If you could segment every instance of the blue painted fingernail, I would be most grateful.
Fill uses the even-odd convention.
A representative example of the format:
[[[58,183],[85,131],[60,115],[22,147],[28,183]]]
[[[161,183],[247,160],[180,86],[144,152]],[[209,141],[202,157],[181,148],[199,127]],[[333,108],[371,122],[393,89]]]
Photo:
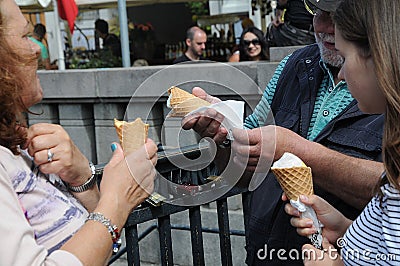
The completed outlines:
[[[117,146],[114,142],[113,144],[112,142],[111,147],[112,152],[114,152],[117,148]]]

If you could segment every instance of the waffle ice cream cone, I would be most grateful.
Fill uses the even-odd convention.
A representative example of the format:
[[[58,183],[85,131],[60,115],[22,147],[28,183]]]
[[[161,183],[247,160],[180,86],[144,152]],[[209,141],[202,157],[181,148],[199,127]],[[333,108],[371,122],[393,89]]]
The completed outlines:
[[[302,166],[283,168],[277,168],[273,167],[271,169],[277,178],[279,183],[287,196],[289,200],[297,201],[300,195],[310,195],[314,194],[313,189],[312,175],[310,167]]]
[[[138,117],[135,121],[131,122],[121,121],[114,119],[114,125],[116,129],[120,142],[125,154],[128,154],[138,149],[145,144],[146,140],[148,136],[148,131],[149,125],[145,123]],[[165,197],[156,192],[154,192],[145,200],[149,203],[154,206],[160,206],[161,202],[165,200]]]
[[[289,200],[291,205],[301,212],[301,218],[308,218],[312,220],[314,225],[317,230],[316,232],[308,236],[313,246],[319,249],[322,249],[322,225],[319,221],[316,213],[311,207],[304,204],[299,200],[299,195],[305,195],[309,196],[314,194],[311,168],[306,166],[302,160],[293,154],[289,153],[285,153],[278,161],[276,161],[271,169],[277,178],[281,186]]]
[[[172,111],[169,116],[176,117],[182,117],[194,110],[198,109],[199,107],[208,106],[210,105],[210,103],[187,92],[177,87],[173,86],[168,89],[169,97],[168,104]]]
[[[284,153],[282,157],[277,161],[274,164],[271,168],[272,172],[274,173],[278,180],[287,197],[291,200],[297,201],[300,195],[313,195],[313,186],[311,168],[306,166],[302,160],[295,155],[290,153]]]
[[[121,121],[114,119],[114,125],[116,129],[120,142],[125,154],[128,154],[138,149],[145,144],[148,134],[148,129],[149,125],[144,123],[139,117],[135,121],[131,122]]]

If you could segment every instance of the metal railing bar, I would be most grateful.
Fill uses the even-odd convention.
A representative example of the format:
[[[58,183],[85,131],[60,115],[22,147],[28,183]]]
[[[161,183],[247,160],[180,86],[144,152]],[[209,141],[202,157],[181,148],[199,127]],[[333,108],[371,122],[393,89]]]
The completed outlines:
[[[205,233],[219,234],[220,232],[221,231],[217,228],[214,228],[202,227],[202,232]],[[179,225],[173,224],[172,223],[171,228],[175,230],[189,231],[190,229],[190,227],[186,225]],[[230,229],[230,235],[235,236],[245,236],[245,231],[243,230],[234,230]]]
[[[149,206],[135,209],[129,216],[125,225],[125,227],[128,227],[158,218],[167,216],[168,215],[176,213],[187,210],[188,208],[184,206],[179,206],[173,205],[166,203],[164,203],[157,207]]]
[[[139,242],[137,226],[131,226],[133,227],[125,228],[126,244],[126,250],[127,254],[128,266],[140,266]]]
[[[140,207],[136,209],[130,214],[126,223],[124,227],[127,227],[148,221],[157,218],[176,213],[186,210],[190,208],[183,206],[172,205],[167,203],[164,203],[157,207],[149,206],[144,207]],[[247,190],[246,188],[242,188],[234,187],[219,199],[224,199],[228,197],[246,192]]]
[[[246,233],[245,238],[246,242],[246,246],[250,245],[249,244],[248,241],[249,238],[247,234],[249,232],[248,227],[250,216],[250,211],[251,195],[252,195],[250,191],[242,193],[242,200],[243,212],[243,216],[244,228]]]
[[[172,266],[173,264],[173,255],[172,244],[171,229],[170,218],[169,216],[166,216],[158,218],[158,228],[160,244],[161,265]]]
[[[156,229],[157,229],[157,224],[152,224],[141,233],[138,237],[138,242],[139,242],[143,239],[153,231]],[[127,250],[126,246],[124,247],[122,247],[117,254],[113,255],[110,259],[108,265],[112,264],[114,262],[127,252]],[[125,238],[128,239],[128,237]],[[125,233],[126,235],[126,230]]]
[[[152,224],[151,226],[146,229],[139,235],[138,240],[139,242],[156,229],[157,229],[157,224]],[[122,247],[119,252],[110,258],[108,265],[110,265],[113,263],[128,251],[126,247]],[[171,229],[174,230],[190,231],[191,229],[188,225],[172,224],[171,225]],[[202,232],[205,233],[219,234],[220,230],[217,228],[202,227]],[[244,230],[240,230],[230,229],[230,235],[233,236],[241,236],[241,237],[245,236],[245,232]]]
[[[196,266],[201,266],[205,265],[204,256],[204,250],[203,243],[202,230],[201,217],[200,206],[196,206],[198,207],[190,208],[189,211],[190,227],[191,237],[192,249],[193,265]]]
[[[217,200],[217,211],[219,231],[220,242],[221,262],[223,266],[227,265],[228,266],[232,265],[232,256],[230,236],[229,223],[229,218],[227,200],[226,198],[224,199]]]

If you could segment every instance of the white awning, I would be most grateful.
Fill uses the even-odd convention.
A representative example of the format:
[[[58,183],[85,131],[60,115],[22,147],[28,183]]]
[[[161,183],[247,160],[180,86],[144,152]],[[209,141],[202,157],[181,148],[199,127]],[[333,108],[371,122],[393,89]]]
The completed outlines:
[[[50,0],[15,0],[24,14],[25,13],[31,13],[47,11],[51,11],[53,8]],[[118,0],[75,0],[76,3],[80,11],[87,10],[99,9],[108,8],[117,8],[118,4]],[[163,3],[178,3],[198,1],[199,0],[185,0],[187,1],[181,0],[126,0],[126,6],[139,6],[156,4]]]
[[[23,12],[31,10],[34,11],[41,12],[52,9],[51,0],[15,0],[17,4]]]

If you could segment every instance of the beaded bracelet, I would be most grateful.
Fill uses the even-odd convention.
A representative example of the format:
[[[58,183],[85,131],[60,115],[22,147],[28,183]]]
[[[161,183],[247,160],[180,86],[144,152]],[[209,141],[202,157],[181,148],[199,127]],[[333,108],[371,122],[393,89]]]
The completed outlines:
[[[116,254],[119,250],[121,246],[122,240],[121,242],[119,230],[117,226],[111,224],[111,220],[107,218],[102,214],[98,212],[93,212],[95,213],[90,213],[86,221],[91,220],[93,220],[102,223],[107,229],[111,235],[112,240],[113,244],[113,254]]]

